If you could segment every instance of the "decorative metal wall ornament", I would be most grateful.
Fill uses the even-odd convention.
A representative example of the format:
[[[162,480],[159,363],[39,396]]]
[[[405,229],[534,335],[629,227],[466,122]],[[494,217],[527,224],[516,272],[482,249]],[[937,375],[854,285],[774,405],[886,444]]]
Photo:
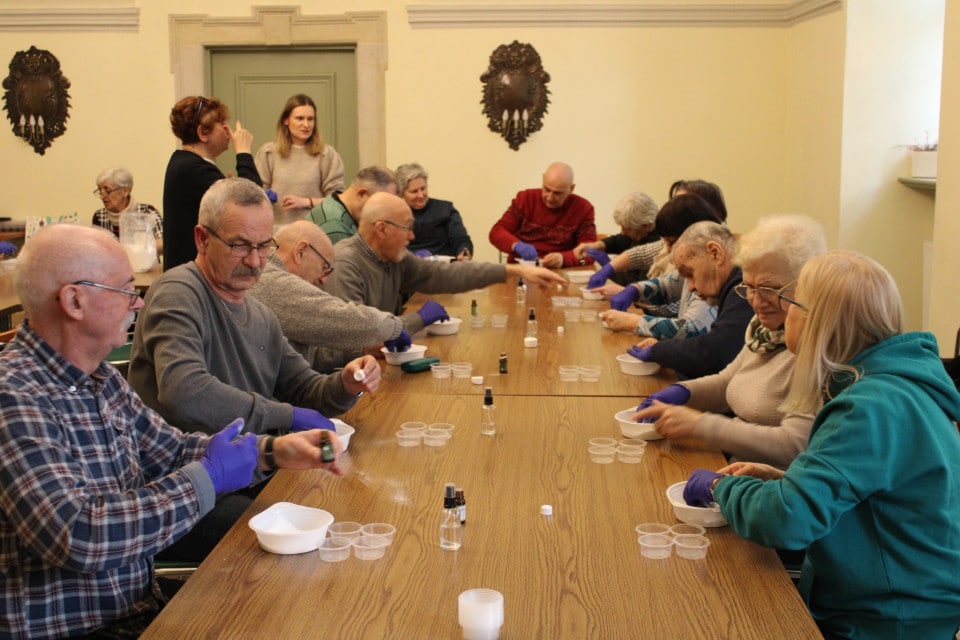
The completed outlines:
[[[488,70],[479,77],[484,86],[482,103],[484,107],[483,113],[487,116],[489,129],[501,135],[513,150],[517,150],[530,134],[542,128],[542,116],[547,112],[550,76],[542,67],[540,56],[532,46],[515,41],[509,45],[501,45],[492,52]]]
[[[33,147],[36,152],[43,155],[54,139],[65,133],[69,104],[69,80],[61,74],[59,60],[48,51],[31,46],[30,50],[17,52],[9,64],[9,75],[3,80],[4,96],[4,108],[12,125],[13,132]]]

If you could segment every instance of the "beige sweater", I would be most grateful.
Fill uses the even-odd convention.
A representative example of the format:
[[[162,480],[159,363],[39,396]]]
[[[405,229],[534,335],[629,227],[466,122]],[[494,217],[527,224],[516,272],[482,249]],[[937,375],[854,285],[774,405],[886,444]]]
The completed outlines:
[[[772,354],[752,352],[745,346],[730,364],[719,373],[681,383],[692,393],[687,406],[706,412],[696,422],[693,434],[740,460],[765,463],[784,468],[806,448],[814,416],[803,414],[784,414],[779,408],[788,391],[795,357],[788,349],[782,349]],[[732,413],[737,417],[731,418],[724,414]]]
[[[275,150],[273,142],[268,142],[261,147],[255,156],[255,162],[263,183],[264,189],[272,189],[278,193],[278,201],[274,206],[275,224],[284,224],[304,218],[311,208],[284,210],[282,206],[283,197],[288,195],[313,198],[315,205],[332,192],[344,190],[344,165],[337,151],[331,145],[325,145],[322,152],[317,155],[309,155],[303,147],[292,146],[290,155],[285,158],[279,155]]]

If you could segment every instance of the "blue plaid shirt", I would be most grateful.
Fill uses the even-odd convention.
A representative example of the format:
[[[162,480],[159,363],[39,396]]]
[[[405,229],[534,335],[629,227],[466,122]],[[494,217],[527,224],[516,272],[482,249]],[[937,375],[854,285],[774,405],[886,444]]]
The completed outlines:
[[[144,405],[115,368],[105,362],[90,376],[73,366],[26,325],[0,355],[0,638],[50,638],[82,634],[123,618],[156,609],[162,598],[154,580],[152,556],[188,531],[215,504],[212,483],[199,461],[209,435],[181,433]]]

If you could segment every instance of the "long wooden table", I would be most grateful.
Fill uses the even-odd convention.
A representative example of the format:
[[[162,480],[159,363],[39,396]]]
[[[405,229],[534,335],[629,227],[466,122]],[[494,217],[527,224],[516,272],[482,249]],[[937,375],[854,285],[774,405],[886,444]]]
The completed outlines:
[[[642,558],[633,527],[642,522],[677,522],[663,491],[698,467],[719,467],[723,457],[694,441],[650,442],[641,464],[596,465],[588,459],[588,438],[618,435],[612,415],[623,407],[623,397],[500,396],[497,401],[500,422],[496,437],[479,435],[480,401],[475,396],[433,396],[396,393],[369,397],[344,418],[358,429],[344,458],[348,473],[340,479],[320,471],[279,473],[142,637],[146,640],[194,638],[362,638],[423,639],[460,637],[456,598],[463,589],[493,587],[505,596],[505,622],[500,638],[589,638],[752,639],[821,637],[774,553],[737,537],[728,527],[708,530],[711,546],[706,560]],[[338,520],[393,523],[397,528],[395,541],[381,560],[325,564],[315,552],[290,557],[263,552],[246,521],[278,500],[330,510]],[[465,490],[469,513],[462,549],[443,552],[437,542],[443,482],[454,482]],[[444,421],[457,425],[451,442],[444,447],[400,448],[393,435],[405,420]],[[541,504],[553,505],[553,516],[540,515]]]

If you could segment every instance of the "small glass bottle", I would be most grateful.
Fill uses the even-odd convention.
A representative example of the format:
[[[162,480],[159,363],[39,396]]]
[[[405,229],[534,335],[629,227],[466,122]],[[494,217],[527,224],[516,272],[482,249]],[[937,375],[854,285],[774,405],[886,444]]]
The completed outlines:
[[[458,509],[460,515],[460,519],[461,525],[466,525],[466,513],[467,515],[464,490],[461,488],[456,488],[455,493]]]
[[[481,435],[495,435],[496,431],[496,407],[494,404],[492,387],[486,387],[484,397],[481,415],[481,420],[480,429]]]
[[[471,315],[473,316],[477,316],[478,314],[478,305],[476,299],[471,300]]]
[[[499,373],[504,374],[508,373],[508,360],[506,352],[501,352],[499,358]]]
[[[526,334],[527,337],[537,337],[537,322],[536,317],[535,310],[532,306],[530,309],[529,307],[528,320]]]
[[[521,277],[519,277],[516,293],[516,302],[519,304],[525,304],[527,295],[527,288],[524,279]]]
[[[454,483],[445,483],[443,506],[439,527],[439,539],[441,548],[445,550],[457,550],[461,547],[462,539],[462,528],[459,510],[457,504]]]

